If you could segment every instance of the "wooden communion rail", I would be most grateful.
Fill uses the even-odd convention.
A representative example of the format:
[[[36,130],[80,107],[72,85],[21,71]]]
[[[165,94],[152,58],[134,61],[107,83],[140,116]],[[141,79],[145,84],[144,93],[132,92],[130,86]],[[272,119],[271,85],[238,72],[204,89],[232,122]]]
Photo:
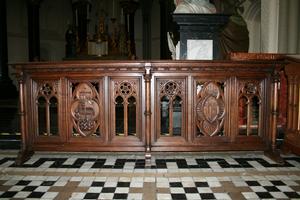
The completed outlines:
[[[261,59],[257,60],[192,61],[93,61],[59,62],[55,63],[43,62],[19,64],[14,65],[19,83],[22,142],[22,148],[18,163],[22,163],[35,150],[57,151],[144,151],[148,157],[154,151],[216,151],[239,150],[270,150],[275,152],[278,109],[278,96],[279,73],[284,67],[284,62],[277,60]],[[289,90],[299,91],[299,81],[296,90],[295,80],[290,83]],[[295,125],[297,120],[293,118],[289,123],[289,129],[293,129],[300,124]],[[289,102],[292,106],[294,110],[294,102]],[[289,115],[296,116],[298,112]]]

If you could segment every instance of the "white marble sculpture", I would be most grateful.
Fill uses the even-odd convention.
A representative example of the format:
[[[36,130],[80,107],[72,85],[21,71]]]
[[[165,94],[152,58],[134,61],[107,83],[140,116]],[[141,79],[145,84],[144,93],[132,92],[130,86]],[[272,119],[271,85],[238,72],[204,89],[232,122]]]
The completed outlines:
[[[216,9],[214,5],[209,2],[209,0],[174,0],[174,2],[176,6],[174,13],[216,13]]]

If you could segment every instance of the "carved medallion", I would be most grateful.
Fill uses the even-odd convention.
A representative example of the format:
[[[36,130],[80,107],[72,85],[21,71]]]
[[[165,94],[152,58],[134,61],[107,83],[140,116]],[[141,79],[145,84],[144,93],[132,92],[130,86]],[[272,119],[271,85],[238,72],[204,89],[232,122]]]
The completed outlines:
[[[80,83],[75,89],[74,93],[73,94],[73,99],[74,99],[71,105],[71,111],[73,122],[74,127],[78,132],[79,134],[83,136],[87,136],[92,134],[95,132],[99,125],[99,120],[98,122],[99,114],[100,110],[98,102],[98,97],[97,92],[93,86],[88,84],[89,83]]]
[[[198,102],[196,107],[197,121],[197,126],[201,132],[202,133],[206,136],[212,136],[219,132],[223,125],[224,121],[225,110],[225,106],[223,98],[223,92],[221,88],[216,83],[212,82],[206,82],[198,95]]]

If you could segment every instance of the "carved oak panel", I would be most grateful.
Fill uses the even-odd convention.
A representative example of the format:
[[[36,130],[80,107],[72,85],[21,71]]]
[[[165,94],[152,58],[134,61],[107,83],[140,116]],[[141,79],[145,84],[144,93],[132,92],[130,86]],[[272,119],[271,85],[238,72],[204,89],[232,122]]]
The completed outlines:
[[[78,83],[73,85],[74,90],[72,94],[71,113],[74,131],[73,136],[79,136],[79,135],[84,137],[94,135],[99,135],[98,130],[100,123],[99,113],[101,112],[100,107],[100,98],[99,94],[94,85],[88,82]]]
[[[199,130],[198,136],[208,136],[223,135],[222,131],[224,123],[225,110],[224,95],[223,86],[224,88],[224,83],[210,81],[206,82],[202,82],[198,81],[197,86],[196,121],[196,125]]]

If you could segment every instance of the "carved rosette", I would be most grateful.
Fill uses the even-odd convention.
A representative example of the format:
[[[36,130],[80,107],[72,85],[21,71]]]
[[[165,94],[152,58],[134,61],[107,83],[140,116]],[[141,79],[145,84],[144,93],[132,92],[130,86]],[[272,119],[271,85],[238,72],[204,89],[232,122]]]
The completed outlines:
[[[198,93],[197,98],[196,112],[197,120],[196,124],[200,131],[204,136],[213,136],[217,134],[223,126],[224,122],[225,110],[224,96],[223,91],[218,84],[217,84],[213,82],[206,82]]]
[[[160,82],[160,97],[166,96],[170,99],[172,100],[173,99],[177,96],[183,97],[182,96],[182,92],[183,82],[181,81],[176,81],[172,80],[170,81],[164,81]]]
[[[136,98],[137,96],[137,85],[136,81],[116,81],[114,84],[115,98],[119,96],[120,96],[127,101],[128,98],[132,96]]]
[[[79,83],[81,84],[77,85],[73,93],[73,100],[71,104],[71,112],[73,125],[74,127],[80,135],[85,137],[95,133],[100,124],[99,119],[99,114],[100,110],[99,103],[99,95],[95,88],[90,84],[88,83]]]

